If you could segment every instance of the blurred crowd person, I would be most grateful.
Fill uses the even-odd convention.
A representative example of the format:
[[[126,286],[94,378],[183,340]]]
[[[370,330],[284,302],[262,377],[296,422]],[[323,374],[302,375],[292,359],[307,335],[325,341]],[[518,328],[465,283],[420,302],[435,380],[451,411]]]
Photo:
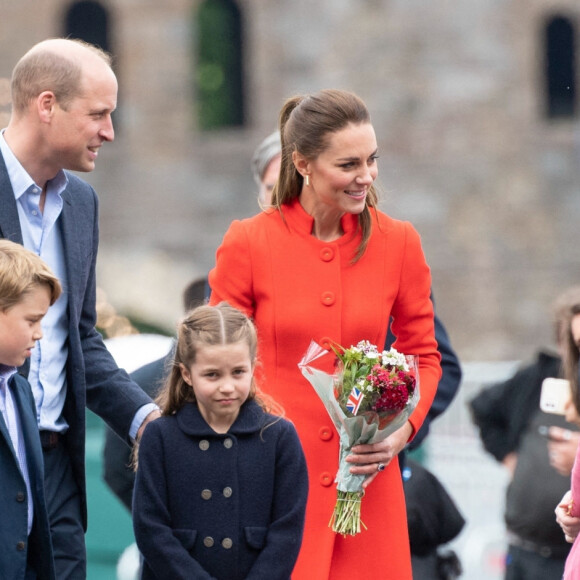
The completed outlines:
[[[465,526],[465,520],[454,500],[440,481],[432,472],[419,462],[407,457],[403,471],[403,477],[412,565],[413,578],[423,580],[454,580],[461,577],[463,569],[460,559],[456,552],[447,545],[458,536]]]
[[[135,473],[132,458],[132,448],[111,429],[107,428],[105,432],[105,443],[103,449],[103,477],[105,482],[131,514]],[[165,379],[171,366],[174,352],[173,347],[166,355],[146,364],[132,372],[130,376],[150,397],[155,398]],[[184,289],[182,293],[183,312],[185,313],[205,302],[207,291],[207,278],[203,277],[192,280]]]
[[[540,400],[544,379],[571,375],[566,369],[566,361],[569,357],[571,314],[580,302],[580,288],[572,288],[559,295],[553,306],[553,328],[556,347],[539,351],[534,361],[518,370],[509,380],[486,388],[469,402],[474,422],[478,427],[484,448],[508,469],[511,479],[506,491],[505,518],[509,543],[505,568],[505,580],[561,580],[570,547],[554,519],[554,507],[570,485],[570,475],[580,436],[577,425],[569,420],[572,417],[541,411]]]
[[[281,160],[281,148],[280,135],[279,131],[274,131],[261,142],[256,149],[252,158],[251,163],[252,175],[258,187],[258,200],[260,207],[270,206],[272,193],[280,172]]]

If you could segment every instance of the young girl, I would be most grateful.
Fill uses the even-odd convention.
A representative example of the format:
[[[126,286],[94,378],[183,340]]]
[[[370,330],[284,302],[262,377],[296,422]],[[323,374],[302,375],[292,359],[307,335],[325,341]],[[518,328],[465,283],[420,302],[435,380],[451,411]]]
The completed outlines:
[[[223,303],[217,306],[201,306],[192,311],[178,327],[178,339],[173,367],[158,400],[163,416],[148,426],[140,444],[133,507],[133,521],[137,544],[144,558],[142,578],[202,580],[289,579],[301,545],[308,485],[306,465],[302,449],[293,425],[285,419],[267,413],[262,398],[258,398],[253,378],[257,344],[256,331],[249,319],[239,311]]]

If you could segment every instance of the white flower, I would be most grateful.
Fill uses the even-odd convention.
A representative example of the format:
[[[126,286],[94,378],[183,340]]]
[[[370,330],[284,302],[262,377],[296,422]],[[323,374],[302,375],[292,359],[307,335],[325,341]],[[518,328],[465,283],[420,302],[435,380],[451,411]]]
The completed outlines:
[[[376,346],[372,344],[367,340],[364,340],[359,342],[356,346],[350,348],[356,348],[356,352],[363,352],[367,357],[372,353],[376,353],[378,356],[378,351]]]
[[[383,351],[382,356],[382,363],[384,367],[388,365],[396,367],[406,372],[410,369],[409,368],[406,359],[407,358],[392,347],[389,351]]]

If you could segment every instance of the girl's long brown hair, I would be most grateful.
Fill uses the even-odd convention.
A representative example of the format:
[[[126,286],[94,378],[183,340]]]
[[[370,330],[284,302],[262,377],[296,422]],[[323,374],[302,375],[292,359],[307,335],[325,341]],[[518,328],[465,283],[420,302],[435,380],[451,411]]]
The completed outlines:
[[[188,368],[195,363],[198,349],[205,346],[226,345],[241,342],[248,344],[251,361],[255,367],[257,363],[257,334],[254,324],[245,314],[223,302],[215,306],[202,305],[190,311],[178,325],[177,340],[174,356],[168,376],[156,399],[163,415],[173,415],[188,402],[196,402],[195,394],[191,386],[182,377],[180,364]],[[258,389],[253,378],[249,399],[255,399],[266,411],[281,415],[281,408],[273,400]]]
[[[155,400],[161,411],[162,416],[173,415],[188,403],[195,403],[196,399],[192,386],[186,383],[182,376],[180,363],[189,368],[195,361],[198,348],[206,346],[235,344],[243,341],[249,346],[250,358],[255,368],[257,361],[257,334],[254,324],[245,314],[224,302],[215,306],[201,305],[190,311],[178,325],[177,343],[169,374]],[[263,426],[262,432],[281,418],[284,414],[283,408],[271,397],[260,391],[253,378],[248,400],[254,400],[267,412],[279,416],[270,423]],[[133,469],[138,469],[138,442],[134,445],[131,461]]]

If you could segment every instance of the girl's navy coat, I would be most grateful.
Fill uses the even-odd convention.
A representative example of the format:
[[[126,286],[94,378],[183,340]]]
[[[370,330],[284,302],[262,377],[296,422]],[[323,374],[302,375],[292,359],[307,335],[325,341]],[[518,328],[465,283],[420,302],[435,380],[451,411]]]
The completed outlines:
[[[218,434],[206,423],[195,404],[188,404],[175,415],[160,418],[147,426],[140,445],[133,509],[134,530],[138,546],[145,559],[142,578],[202,579],[239,580],[245,579],[284,580],[290,578],[301,544],[308,485],[306,463],[294,426],[288,421],[266,414],[255,401],[247,401],[227,434]]]

